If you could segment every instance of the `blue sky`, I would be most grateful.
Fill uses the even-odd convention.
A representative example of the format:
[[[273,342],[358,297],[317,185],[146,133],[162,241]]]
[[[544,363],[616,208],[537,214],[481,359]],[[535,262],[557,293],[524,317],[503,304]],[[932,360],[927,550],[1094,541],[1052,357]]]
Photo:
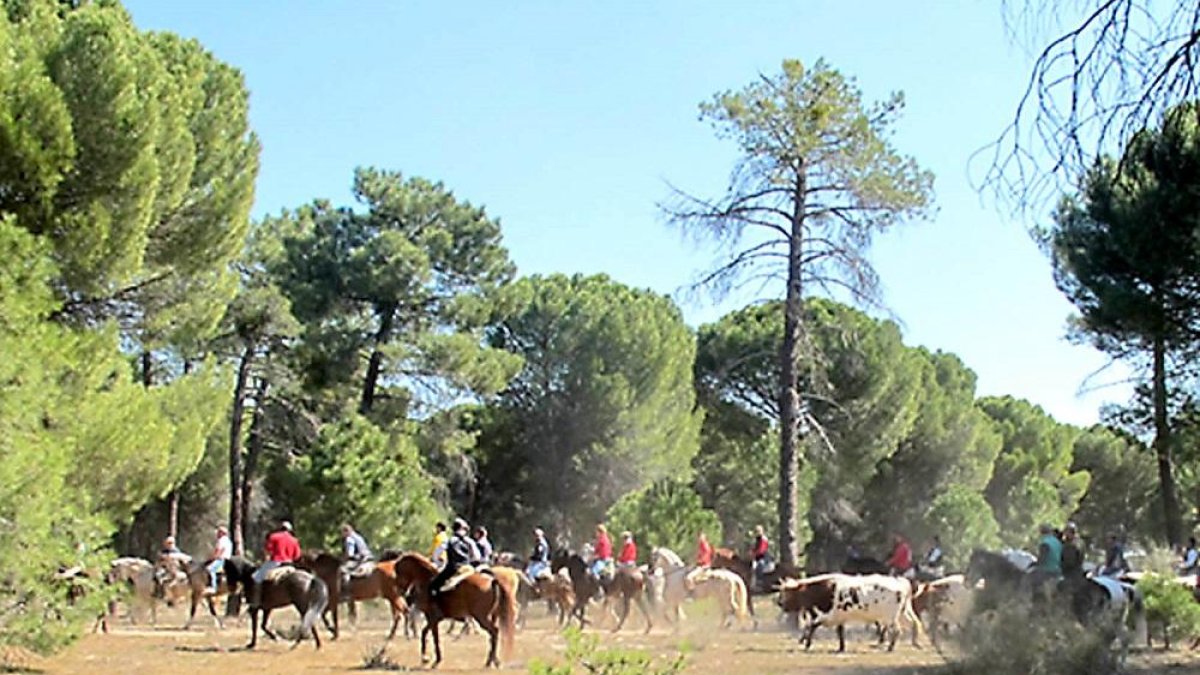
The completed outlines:
[[[896,130],[895,145],[935,173],[938,213],[932,221],[911,223],[877,240],[871,256],[885,284],[885,303],[902,324],[907,342],[957,353],[979,376],[979,393],[1026,397],[1066,422],[1092,423],[1102,402],[1124,400],[1128,388],[1117,385],[1080,397],[1080,385],[1107,360],[1092,349],[1067,344],[1062,335],[1071,307],[1054,288],[1048,263],[1025,231],[1032,222],[1010,219],[971,184],[984,168],[970,164],[971,154],[1001,133],[1023,88],[1030,60],[1005,34],[1000,3],[941,0],[901,3],[879,1],[520,3],[427,3],[284,0],[127,0],[137,25],[197,38],[217,56],[244,71],[251,94],[251,120],[264,145],[255,212],[261,215],[323,196],[347,204],[353,167],[368,164],[443,181],[459,195],[500,216],[509,250],[522,273],[603,272],[625,283],[673,294],[713,260],[714,251],[695,247],[664,223],[656,204],[668,196],[668,183],[707,196],[722,190],[736,151],[697,119],[697,104],[720,90],[738,88],[790,57],[810,62],[822,57],[858,81],[868,100],[902,89],[909,105]],[[747,298],[680,300],[690,324],[712,321]],[[1098,382],[1118,380],[1124,371],[1109,371]]]

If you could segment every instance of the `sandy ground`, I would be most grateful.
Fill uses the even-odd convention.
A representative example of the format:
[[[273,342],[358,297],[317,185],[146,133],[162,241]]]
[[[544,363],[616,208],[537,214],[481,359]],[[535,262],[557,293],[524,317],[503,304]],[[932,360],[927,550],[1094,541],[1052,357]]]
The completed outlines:
[[[178,609],[161,610],[157,627],[131,625],[127,618],[117,618],[110,633],[90,635],[65,652],[52,658],[30,663],[36,670],[52,673],[197,673],[325,673],[361,670],[366,659],[383,645],[389,623],[382,606],[368,606],[356,629],[347,629],[336,643],[325,640],[319,652],[308,640],[292,651],[289,643],[264,641],[252,652],[242,649],[249,637],[249,625],[230,621],[224,630],[217,630],[210,620],[200,621],[189,631],[180,630],[185,615]],[[846,654],[836,654],[836,635],[822,630],[811,651],[806,653],[791,634],[777,628],[772,619],[759,630],[717,631],[711,609],[703,604],[689,606],[689,619],[677,634],[662,622],[648,635],[641,634],[645,624],[636,614],[620,634],[588,628],[601,638],[601,644],[646,650],[665,659],[685,649],[689,673],[835,673],[839,675],[898,675],[925,672],[946,661],[933,648],[916,649],[902,641],[892,653],[877,648],[865,629],[849,631]],[[532,607],[527,627],[517,633],[515,655],[505,664],[504,671],[524,671],[534,658],[557,663],[567,644],[541,606]],[[1174,675],[1200,675],[1200,652],[1136,652],[1130,659],[1131,670],[1138,673],[1170,673]],[[486,637],[477,634],[442,640],[446,659],[439,670],[460,673],[481,672],[487,649]],[[421,669],[418,641],[397,637],[387,648],[386,658],[400,670]],[[272,617],[272,626],[288,631],[299,622],[294,610],[281,610]]]

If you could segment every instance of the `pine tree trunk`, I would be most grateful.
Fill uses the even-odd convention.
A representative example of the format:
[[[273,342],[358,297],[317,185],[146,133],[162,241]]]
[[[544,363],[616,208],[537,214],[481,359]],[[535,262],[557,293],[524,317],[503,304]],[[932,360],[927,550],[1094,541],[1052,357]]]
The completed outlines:
[[[1163,502],[1167,539],[1171,547],[1177,547],[1182,541],[1182,528],[1181,515],[1173,476],[1171,432],[1168,419],[1165,363],[1165,346],[1162,337],[1156,337],[1153,346],[1153,372],[1152,381],[1153,415],[1155,434],[1153,446],[1157,459],[1161,493]]]
[[[382,348],[390,338],[394,323],[394,317],[396,309],[393,305],[381,309],[380,315],[380,326],[375,336],[373,350],[370,357],[365,378],[359,410],[360,414],[367,415],[371,410],[375,401],[377,383],[381,372],[383,355]]]
[[[241,489],[244,518],[246,520],[253,498],[254,481],[256,476],[258,464],[262,454],[264,433],[263,426],[263,411],[269,387],[269,383],[264,377],[258,381],[255,394],[255,407],[253,411],[248,451],[246,455]]]
[[[779,398],[781,439],[778,512],[779,524],[779,558],[781,563],[794,565],[799,557],[798,542],[798,517],[799,431],[802,408],[798,387],[797,365],[799,360],[803,318],[802,267],[804,236],[805,181],[804,167],[802,162],[797,171],[798,178],[793,197],[793,212],[789,244],[783,339],[779,356],[780,362]]]
[[[242,436],[245,408],[246,390],[255,352],[253,346],[247,344],[240,359],[236,378],[230,426],[229,461],[229,483],[230,489],[229,530],[236,555],[245,555],[245,506],[242,499],[243,469],[242,463],[243,459]]]

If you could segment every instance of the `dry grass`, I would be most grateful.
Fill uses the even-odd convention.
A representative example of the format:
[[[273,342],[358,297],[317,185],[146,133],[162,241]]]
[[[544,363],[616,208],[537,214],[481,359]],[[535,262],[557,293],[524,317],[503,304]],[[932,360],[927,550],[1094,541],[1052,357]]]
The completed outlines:
[[[183,625],[183,614],[171,610],[160,612],[159,628],[131,627],[124,619],[113,622],[114,633],[89,636],[62,654],[34,666],[50,673],[177,673],[224,675],[231,673],[301,673],[362,672],[365,656],[379,647],[390,625],[383,607],[367,607],[356,631],[345,626],[342,638],[315,652],[310,641],[290,652],[288,643],[263,641],[253,653],[242,650],[249,637],[249,626],[230,621],[222,632],[208,625],[185,632],[171,627]],[[789,633],[776,629],[772,619],[762,620],[760,632],[717,631],[711,609],[703,604],[688,606],[689,619],[677,635],[660,619],[651,635],[643,636],[640,616],[634,615],[620,635],[598,630],[602,645],[645,650],[668,657],[682,648],[689,652],[687,673],[834,673],[840,675],[895,675],[936,672],[946,661],[932,648],[917,650],[901,640],[893,654],[879,649],[865,629],[855,627],[848,631],[846,655],[835,654],[836,640],[832,631],[821,629],[812,650],[806,653]],[[562,657],[566,644],[541,605],[531,606],[528,628],[518,633],[514,658],[504,666],[506,671],[524,671],[531,660],[538,658],[552,662]],[[480,673],[486,654],[486,639],[478,632],[460,639],[443,636],[445,659],[440,670],[459,673]],[[1200,675],[1200,652],[1177,651],[1166,653],[1154,651],[1132,654],[1129,665],[1134,672]],[[396,638],[386,651],[387,660],[404,670],[421,668],[418,642]],[[282,629],[299,622],[295,612],[278,611],[271,622]],[[760,602],[760,611],[773,618],[775,610]]]

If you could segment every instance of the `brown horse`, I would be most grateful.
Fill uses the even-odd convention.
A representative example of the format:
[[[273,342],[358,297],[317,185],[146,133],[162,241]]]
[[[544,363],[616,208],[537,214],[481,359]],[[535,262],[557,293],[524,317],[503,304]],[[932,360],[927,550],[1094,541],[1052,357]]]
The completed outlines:
[[[622,608],[617,624],[611,631],[616,632],[622,628],[629,614],[631,601],[636,602],[646,621],[645,633],[649,633],[652,627],[651,615],[646,603],[646,577],[642,570],[635,567],[618,567],[611,580],[604,584],[606,609],[611,613],[611,603],[620,597]]]
[[[225,561],[224,568],[216,594],[210,594],[209,575],[205,565],[210,561],[192,563],[185,570],[183,561],[173,558],[166,558],[160,561],[159,566],[173,579],[180,571],[185,575],[190,592],[190,608],[189,617],[183,628],[187,629],[191,627],[197,610],[201,603],[205,603],[217,626],[223,628],[223,623],[216,611],[214,598],[236,594],[244,580],[249,580],[254,565],[245,559],[235,556]]]
[[[342,560],[327,553],[304,555],[297,566],[312,571],[330,587],[330,604],[325,613],[332,613],[333,621],[331,627],[328,619],[323,615],[327,627],[337,639],[339,629],[337,604],[341,602],[348,603],[351,620],[356,621],[356,602],[383,598],[388,601],[392,617],[392,626],[387,639],[392,640],[400,622],[408,613],[408,607],[397,586],[395,572],[395,560],[371,563],[370,573],[350,577],[348,586],[344,584],[341,570]]]
[[[397,584],[404,592],[415,591],[416,602],[426,617],[426,624],[422,631],[421,648],[422,661],[427,661],[427,637],[431,631],[434,639],[435,655],[434,668],[442,662],[442,653],[440,645],[439,624],[444,619],[464,620],[471,618],[489,635],[490,645],[488,657],[484,667],[501,665],[497,654],[498,638],[506,659],[511,655],[517,610],[514,590],[499,578],[490,574],[477,572],[465,578],[452,589],[443,591],[433,598],[430,585],[439,570],[421,554],[409,553],[401,556],[395,563]]]
[[[259,625],[258,614],[262,612],[261,627],[264,633],[274,641],[279,637],[268,628],[268,620],[272,610],[290,605],[295,607],[302,617],[302,624],[292,648],[296,647],[307,633],[311,633],[318,650],[321,645],[316,623],[329,602],[328,587],[320,578],[307,571],[296,569],[287,569],[268,576],[262,583],[260,605],[250,605],[252,636],[246,649],[253,649],[256,645]],[[242,585],[247,600],[252,603],[254,581]]]
[[[797,567],[783,563],[776,563],[774,570],[760,578],[756,587],[754,581],[752,562],[740,556],[737,552],[727,548],[719,548],[714,551],[711,567],[718,569],[727,569],[736,573],[741,576],[746,586],[748,610],[751,616],[755,615],[752,598],[756,595],[765,595],[775,592],[781,581],[787,578],[800,578],[804,576]]]

